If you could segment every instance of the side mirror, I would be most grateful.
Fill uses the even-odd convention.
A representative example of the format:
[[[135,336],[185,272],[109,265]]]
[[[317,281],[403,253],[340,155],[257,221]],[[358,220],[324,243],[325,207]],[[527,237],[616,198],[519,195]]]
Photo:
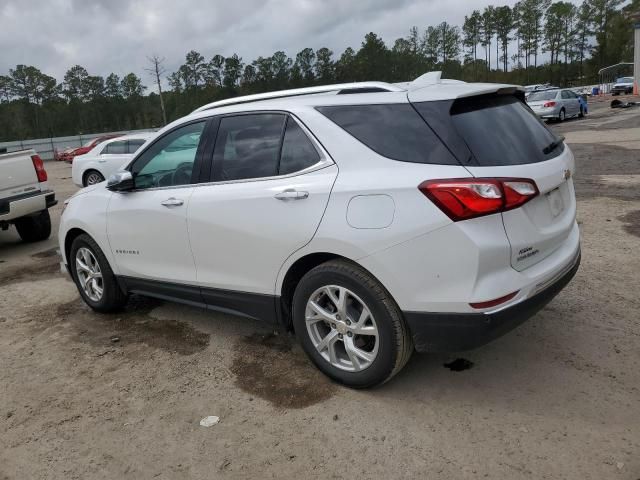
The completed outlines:
[[[130,191],[134,189],[134,180],[131,172],[127,171],[121,171],[113,174],[108,178],[107,185],[107,189],[117,192],[121,192]]]

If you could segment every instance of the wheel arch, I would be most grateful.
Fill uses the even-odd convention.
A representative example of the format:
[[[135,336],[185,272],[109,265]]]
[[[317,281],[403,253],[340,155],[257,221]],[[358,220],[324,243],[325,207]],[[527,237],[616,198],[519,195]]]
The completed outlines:
[[[66,233],[64,243],[64,249],[65,257],[68,263],[70,262],[69,257],[70,251],[74,240],[80,235],[85,234],[91,236],[88,232],[80,228],[75,227],[72,228]]]
[[[293,296],[296,288],[303,276],[315,267],[332,260],[342,260],[352,264],[366,271],[374,278],[388,291],[382,282],[366,268],[358,262],[350,258],[340,254],[329,252],[312,252],[304,255],[294,261],[288,268],[282,279],[279,290],[279,300],[277,305],[278,313],[281,322],[287,330],[293,330],[293,325],[291,315]]]

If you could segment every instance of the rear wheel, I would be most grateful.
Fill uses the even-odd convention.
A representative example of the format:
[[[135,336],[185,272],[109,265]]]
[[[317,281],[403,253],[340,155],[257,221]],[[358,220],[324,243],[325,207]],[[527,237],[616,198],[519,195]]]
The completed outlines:
[[[126,294],[122,291],[112,270],[104,254],[98,245],[90,236],[84,234],[77,237],[73,242],[67,260],[71,269],[73,279],[83,300],[93,309],[100,312],[110,312],[115,311],[123,307],[127,300]]]
[[[306,353],[320,370],[334,380],[354,388],[366,388],[389,381],[406,363],[414,350],[412,340],[400,310],[390,295],[378,281],[362,268],[345,261],[330,261],[313,269],[302,278],[295,291],[293,302],[293,321],[296,333]]]
[[[83,179],[83,184],[85,187],[88,186],[103,182],[105,180],[102,174],[95,170],[89,170],[84,174]]]
[[[48,239],[51,233],[51,222],[48,210],[44,210],[35,215],[20,218],[15,221],[16,228],[22,240],[26,242],[34,242]]]
[[[566,117],[566,113],[564,108],[562,108],[560,112],[558,117],[558,121],[561,122],[565,121]]]

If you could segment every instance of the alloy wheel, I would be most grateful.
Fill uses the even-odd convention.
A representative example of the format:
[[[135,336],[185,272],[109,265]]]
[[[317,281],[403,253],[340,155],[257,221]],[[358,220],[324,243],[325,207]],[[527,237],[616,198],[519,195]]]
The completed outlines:
[[[87,176],[86,181],[86,185],[88,186],[100,183],[104,181],[103,176],[96,172],[92,172]]]
[[[103,296],[104,288],[103,278],[99,263],[92,251],[85,247],[81,247],[76,254],[76,272],[80,286],[89,299],[95,302],[99,302]]]
[[[375,360],[378,352],[379,342],[378,328],[375,320],[369,308],[357,295],[345,287],[334,285],[328,285],[318,289],[312,294],[307,302],[305,312],[305,320],[308,334],[312,343],[320,355],[333,366],[339,369],[351,372],[361,371],[369,367]]]

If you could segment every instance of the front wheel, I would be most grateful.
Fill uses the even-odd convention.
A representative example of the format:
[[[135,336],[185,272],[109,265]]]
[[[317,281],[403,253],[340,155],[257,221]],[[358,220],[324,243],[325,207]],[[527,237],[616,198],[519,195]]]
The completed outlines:
[[[339,260],[325,263],[313,269],[302,278],[295,291],[293,302],[293,321],[296,334],[308,356],[321,371],[334,380],[351,387],[366,388],[386,382],[399,372],[409,359],[413,351],[412,340],[399,308],[391,296],[381,284],[364,269],[351,263]]]
[[[105,180],[102,174],[95,170],[88,170],[84,175],[83,180],[83,184],[85,187],[97,184],[102,182]]]
[[[67,260],[71,269],[73,279],[77,286],[79,292],[86,304],[94,310],[100,312],[110,312],[115,311],[123,307],[127,300],[126,294],[122,291],[112,270],[103,252],[94,240],[88,235],[82,234],[73,241]]]
[[[18,233],[23,241],[28,242],[33,242],[45,240],[51,235],[51,224],[50,215],[48,210],[44,210],[35,215],[20,218],[15,221],[15,225]]]

